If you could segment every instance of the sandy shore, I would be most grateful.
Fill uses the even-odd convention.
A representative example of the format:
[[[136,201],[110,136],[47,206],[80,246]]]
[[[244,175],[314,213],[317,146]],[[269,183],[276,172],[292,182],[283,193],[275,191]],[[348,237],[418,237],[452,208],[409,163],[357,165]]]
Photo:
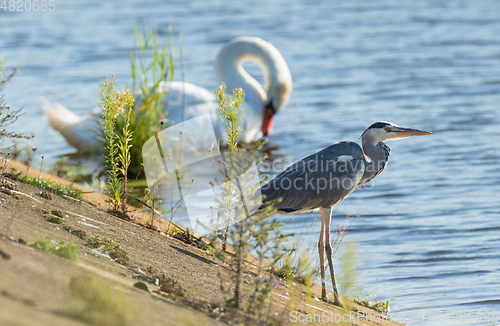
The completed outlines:
[[[223,306],[223,302],[231,296],[232,284],[229,266],[198,247],[144,227],[141,223],[148,215],[140,211],[132,213],[133,222],[120,219],[106,212],[107,205],[103,195],[84,188],[84,200],[80,201],[53,195],[51,200],[38,197],[39,190],[21,182],[2,177],[17,186],[21,199],[0,191],[0,325],[83,325],[104,323],[108,325],[201,325],[238,324],[255,325],[259,324],[255,319]],[[279,285],[272,293],[273,304],[272,313],[281,324],[308,324],[316,318],[316,325],[341,325],[334,320],[343,317],[356,325],[402,325],[395,322],[386,320],[377,312],[357,305],[349,312],[305,295],[303,286],[299,284],[293,290],[297,295],[290,300],[291,290],[286,280],[278,280]],[[74,243],[80,252],[78,260],[72,261],[30,246],[36,240],[47,235],[55,239]],[[107,239],[126,251],[126,262],[119,263],[101,250],[94,248],[84,239],[83,234],[89,239]],[[63,224],[50,223],[44,216],[44,211],[57,211],[63,212]],[[26,174],[27,167],[13,160],[9,168]],[[72,184],[53,175],[42,172],[42,176],[63,184]],[[97,307],[90,305],[96,297],[106,299]],[[316,297],[320,295],[320,287],[313,286],[312,292]],[[37,178],[39,171],[31,169],[28,173]],[[256,278],[254,271],[250,270],[245,273]],[[167,276],[167,280],[157,279],[159,274]],[[291,305],[295,306],[291,315]]]

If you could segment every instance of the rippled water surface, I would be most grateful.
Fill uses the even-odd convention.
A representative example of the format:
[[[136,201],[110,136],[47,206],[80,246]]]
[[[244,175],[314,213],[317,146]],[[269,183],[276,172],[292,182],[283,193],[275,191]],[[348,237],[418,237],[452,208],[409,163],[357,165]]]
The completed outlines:
[[[87,113],[96,105],[98,84],[106,76],[114,75],[120,87],[129,81],[128,50],[134,45],[135,37],[132,19],[144,17],[166,35],[170,23],[176,33],[183,31],[182,45],[185,63],[185,80],[211,90],[217,87],[212,67],[217,52],[226,41],[236,36],[249,35],[262,37],[276,46],[288,62],[294,81],[294,90],[288,107],[277,116],[271,143],[282,148],[274,152],[276,158],[298,159],[340,140],[357,140],[364,129],[375,121],[386,120],[405,126],[433,131],[436,135],[389,143],[393,150],[388,169],[373,181],[373,188],[358,190],[334,210],[336,226],[348,215],[356,216],[345,241],[357,242],[358,284],[364,294],[377,294],[380,300],[392,299],[394,314],[467,313],[474,311],[500,312],[500,1],[474,1],[254,1],[246,3],[219,1],[115,1],[57,2],[55,12],[0,12],[0,53],[9,69],[18,64],[20,72],[5,89],[7,102],[14,108],[24,107],[27,113],[16,127],[37,136],[32,142],[51,161],[73,150],[42,119],[39,97],[62,104],[79,114]],[[299,215],[294,222],[298,225],[307,215]],[[427,321],[410,321],[409,324],[427,325]],[[313,251],[316,243],[306,244]]]

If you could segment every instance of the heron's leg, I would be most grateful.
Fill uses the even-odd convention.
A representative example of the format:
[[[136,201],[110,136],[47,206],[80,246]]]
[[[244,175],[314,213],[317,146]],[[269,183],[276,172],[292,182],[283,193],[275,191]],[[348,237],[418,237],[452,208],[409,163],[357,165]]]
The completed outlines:
[[[338,306],[342,306],[339,295],[337,287],[336,280],[334,272],[332,254],[332,250],[330,236],[330,229],[331,221],[332,207],[328,208],[323,208],[324,214],[323,213],[324,218],[325,232],[325,246],[329,267],[332,283],[334,295],[334,304]]]
[[[318,244],[318,249],[320,261],[321,280],[322,288],[322,299],[326,301],[327,300],[326,289],[325,269],[324,262],[324,248],[325,250],[324,241],[325,222],[323,208],[320,208],[321,220],[321,229],[320,236]]]

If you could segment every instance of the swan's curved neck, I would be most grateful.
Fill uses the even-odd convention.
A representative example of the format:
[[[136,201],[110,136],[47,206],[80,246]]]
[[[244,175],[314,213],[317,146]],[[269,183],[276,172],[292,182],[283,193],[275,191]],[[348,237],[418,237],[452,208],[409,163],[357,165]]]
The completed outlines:
[[[261,39],[253,37],[241,37],[232,41],[221,50],[216,58],[215,67],[215,72],[218,83],[225,83],[229,92],[236,88],[242,87],[245,91],[245,102],[253,107],[263,109],[263,106],[267,99],[268,89],[281,81],[279,79],[290,74],[288,67],[284,59],[276,48],[269,43]],[[257,63],[263,71],[264,79],[266,84],[264,89],[260,83],[244,70],[243,64],[248,61],[253,61]]]

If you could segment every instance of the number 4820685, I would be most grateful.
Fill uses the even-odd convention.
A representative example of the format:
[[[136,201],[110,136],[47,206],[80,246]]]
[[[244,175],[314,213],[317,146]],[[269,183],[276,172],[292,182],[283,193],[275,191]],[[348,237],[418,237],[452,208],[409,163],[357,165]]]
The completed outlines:
[[[55,11],[55,0],[4,0],[0,6],[0,10],[2,9],[5,11]]]

